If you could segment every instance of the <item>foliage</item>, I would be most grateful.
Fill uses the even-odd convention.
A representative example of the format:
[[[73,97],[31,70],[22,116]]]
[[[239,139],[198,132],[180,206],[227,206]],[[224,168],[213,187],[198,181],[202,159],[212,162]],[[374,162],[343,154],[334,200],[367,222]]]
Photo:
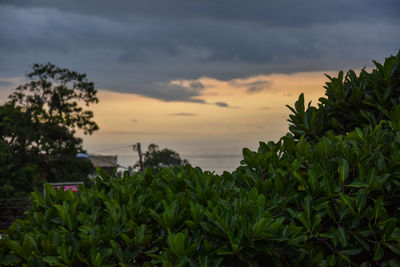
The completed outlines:
[[[34,182],[38,180],[38,176],[36,171],[37,165],[28,162],[28,158],[32,156],[26,151],[25,146],[10,145],[10,142],[13,142],[12,137],[16,138],[20,137],[24,139],[33,134],[34,128],[31,123],[29,117],[19,109],[12,104],[5,104],[4,106],[0,106],[0,130],[2,137],[0,141],[0,198],[9,198],[15,196],[17,197],[25,194],[30,191],[32,191]],[[23,189],[30,189],[29,191]],[[26,162],[26,164],[21,163]]]
[[[395,110],[400,103],[400,52],[396,56],[392,56],[386,59],[383,65],[373,60],[376,67],[370,74],[363,68],[358,77],[353,70],[349,70],[344,76],[343,70],[339,72],[338,77],[331,77],[327,75],[329,82],[326,83],[326,96],[319,99],[318,107],[314,107],[309,104],[305,106],[303,93],[301,94],[294,108],[288,106],[294,114],[290,115],[290,132],[298,139],[303,135],[307,136],[309,140],[316,140],[325,135],[327,131],[331,131],[337,134],[345,134],[357,127],[362,127],[366,125],[376,126],[382,120],[394,120],[399,119],[392,117],[397,114]]]
[[[144,158],[143,165],[148,168],[157,169],[168,167],[189,165],[189,162],[185,159],[181,159],[179,154],[171,149],[165,148],[160,150],[158,145],[154,144],[150,144],[147,151],[143,154]],[[139,162],[137,162],[135,166],[139,166]]]
[[[283,229],[282,218],[275,219],[266,206],[265,197],[254,189],[240,188],[235,177],[227,173],[221,177],[189,166],[184,167],[166,168],[156,173],[149,169],[132,177],[126,174],[123,178],[113,179],[103,172],[93,187],[87,189],[81,188],[77,195],[71,192],[57,191],[47,185],[45,199],[36,193],[32,193],[34,208],[28,212],[26,220],[15,222],[1,241],[3,246],[3,264],[19,264],[23,262],[37,266],[46,264],[77,266],[82,265],[105,266],[118,263],[122,266],[161,263],[167,266],[174,264],[212,266],[222,263],[232,265],[238,262],[258,263],[262,260],[274,259],[274,255],[266,255],[280,249],[290,257],[295,257],[295,249],[291,249],[287,241],[293,238],[292,245],[297,248],[304,237],[300,228],[293,223],[287,224],[285,237],[278,238]]]
[[[92,120],[93,113],[79,106],[79,102],[83,102],[87,105],[98,102],[94,85],[86,79],[86,75],[65,69],[59,68],[49,63],[44,65],[38,64],[33,65],[33,71],[27,75],[30,81],[16,88],[15,92],[10,95],[10,100],[0,107],[0,152],[2,156],[0,160],[0,198],[6,198],[26,194],[34,190],[41,190],[43,182],[47,181],[51,182],[71,180],[84,180],[92,167],[90,162],[75,158],[76,153],[82,151],[82,140],[74,136],[76,129],[80,129],[89,134],[98,129],[97,124]]]
[[[32,193],[34,208],[28,212],[26,220],[17,220],[0,241],[1,264],[18,264],[67,266],[130,266],[135,265],[152,266],[156,264],[166,266],[263,266],[267,264],[280,266],[400,266],[400,213],[398,206],[400,195],[400,105],[395,102],[393,106],[387,106],[388,115],[375,124],[361,120],[358,126],[350,127],[343,133],[336,129],[326,131],[321,136],[305,134],[299,137],[289,133],[277,142],[260,143],[258,151],[243,150],[243,160],[235,172],[216,175],[191,166],[164,168],[156,172],[148,168],[142,173],[116,178],[101,172],[92,188],[81,187],[79,193],[56,191],[47,184],[47,194],[44,199],[36,193]],[[375,110],[371,104],[371,114],[378,117],[382,109],[380,103],[376,103]],[[304,126],[304,121],[292,123],[292,129],[299,129]],[[296,112],[302,111],[301,101],[296,103]],[[393,87],[394,91],[399,95],[400,87]],[[376,75],[382,71],[377,69],[371,75]],[[400,74],[397,68],[393,73]],[[325,109],[322,103],[318,108]]]
[[[93,120],[93,112],[84,109],[78,105],[78,101],[83,101],[87,106],[92,103],[97,103],[98,99],[96,96],[97,91],[94,87],[93,82],[87,81],[86,74],[82,74],[66,69],[62,69],[50,63],[46,64],[34,64],[32,72],[26,76],[32,81],[17,87],[15,92],[9,96],[11,102],[23,108],[25,112],[31,115],[31,119],[35,122],[45,122],[62,126],[71,129],[77,128],[83,129],[85,133],[91,133],[99,128]]]

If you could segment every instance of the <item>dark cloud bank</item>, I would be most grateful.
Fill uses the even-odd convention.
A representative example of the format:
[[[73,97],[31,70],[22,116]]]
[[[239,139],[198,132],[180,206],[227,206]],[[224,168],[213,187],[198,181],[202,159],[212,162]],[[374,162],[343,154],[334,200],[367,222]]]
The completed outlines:
[[[170,116],[177,116],[190,117],[197,116],[197,115],[196,113],[192,113],[180,112],[182,113],[177,113],[167,114]]]
[[[381,61],[386,56],[396,53],[400,47],[400,0],[374,1],[370,0],[304,1],[291,0],[285,1],[236,1],[232,0],[210,1],[166,0],[148,1],[123,1],[113,2],[101,0],[91,1],[54,0],[20,1],[2,0],[0,4],[0,79],[19,76],[29,71],[29,65],[36,62],[50,62],[86,73],[99,87],[114,91],[135,93],[168,101],[183,101],[205,103],[197,98],[205,87],[200,83],[170,83],[171,81],[192,80],[205,76],[226,80],[276,72],[287,73],[303,71],[357,68],[367,65],[374,59]],[[268,88],[269,84],[257,81],[246,85],[250,94]]]
[[[12,82],[3,80],[0,80],[0,86],[2,86],[6,87],[7,86],[8,87],[16,85]]]

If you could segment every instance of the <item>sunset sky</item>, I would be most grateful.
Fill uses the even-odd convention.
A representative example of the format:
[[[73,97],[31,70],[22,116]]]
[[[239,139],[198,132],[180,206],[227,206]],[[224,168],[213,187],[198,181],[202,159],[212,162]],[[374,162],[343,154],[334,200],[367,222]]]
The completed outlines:
[[[11,91],[18,85],[26,81],[24,77],[33,63],[51,63],[85,73],[98,89],[99,104],[90,106],[101,129],[90,136],[83,136],[85,149],[90,153],[117,154],[122,166],[134,165],[138,155],[128,146],[140,141],[145,149],[151,142],[175,150],[194,165],[220,173],[224,170],[230,171],[239,165],[242,147],[257,149],[259,141],[277,140],[287,132],[289,110],[284,105],[293,105],[301,92],[305,92],[306,100],[316,102],[324,93],[325,73],[334,75],[340,70],[372,68],[372,59],[382,62],[386,56],[397,53],[400,48],[400,2],[396,0],[371,0],[301,1],[295,0],[267,1],[205,0],[201,1],[181,0],[116,1],[94,0],[87,1],[61,0],[0,0],[0,101],[4,102]]]

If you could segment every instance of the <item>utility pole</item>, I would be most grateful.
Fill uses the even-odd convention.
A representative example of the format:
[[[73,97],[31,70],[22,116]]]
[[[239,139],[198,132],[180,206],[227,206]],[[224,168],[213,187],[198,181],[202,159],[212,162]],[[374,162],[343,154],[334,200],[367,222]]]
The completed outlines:
[[[134,151],[138,151],[140,166],[140,170],[142,173],[144,169],[143,164],[142,157],[143,157],[141,149],[141,144],[138,142],[137,144],[132,146]]]

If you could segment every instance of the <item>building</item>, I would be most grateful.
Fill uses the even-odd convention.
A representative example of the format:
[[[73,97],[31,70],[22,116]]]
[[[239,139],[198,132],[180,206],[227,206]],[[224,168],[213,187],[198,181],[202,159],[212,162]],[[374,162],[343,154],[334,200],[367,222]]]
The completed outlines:
[[[109,173],[116,167],[118,158],[117,155],[101,155],[89,154],[89,159],[92,164],[95,168],[99,167]],[[94,169],[94,170],[89,176],[90,178],[94,178],[98,175],[96,169]]]

